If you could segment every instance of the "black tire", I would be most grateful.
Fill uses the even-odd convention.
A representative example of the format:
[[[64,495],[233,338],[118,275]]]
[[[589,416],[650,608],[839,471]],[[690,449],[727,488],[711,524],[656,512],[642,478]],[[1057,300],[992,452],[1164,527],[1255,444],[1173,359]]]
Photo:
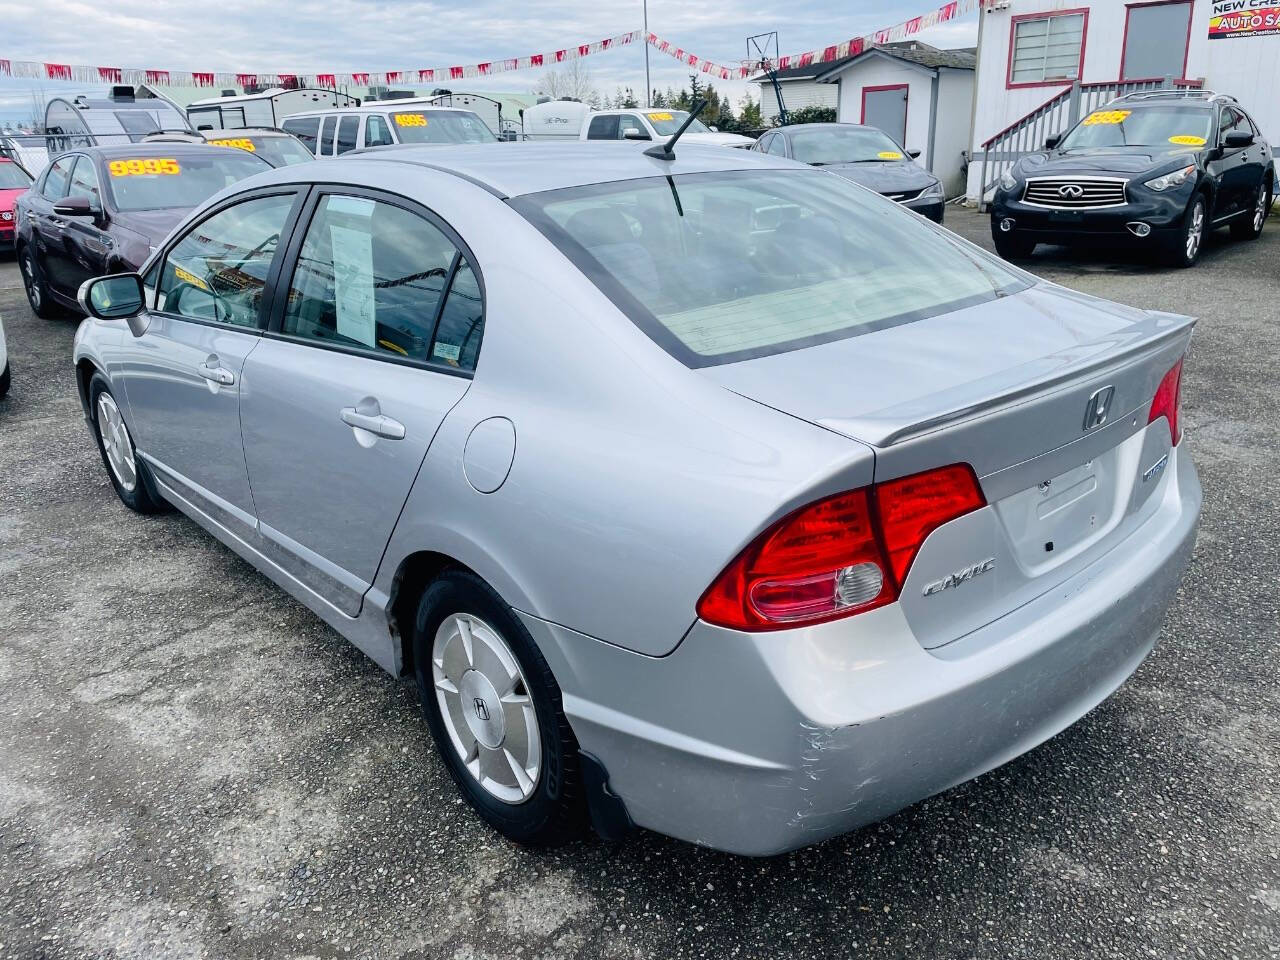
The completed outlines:
[[[25,245],[17,251],[20,274],[31,310],[38,318],[51,319],[61,316],[63,312],[51,297],[48,286],[29,246]]]
[[[7,361],[4,368],[0,375],[0,398],[4,398],[9,391],[11,384],[11,366]]]
[[[560,690],[543,656],[519,618],[488,584],[470,572],[447,571],[425,588],[417,609],[413,642],[414,668],[422,707],[440,755],[456,784],[476,812],[498,832],[518,843],[535,846],[552,846],[580,835],[587,821],[578,744],[563,712]],[[437,631],[446,618],[459,613],[477,617],[499,633],[520,665],[537,718],[543,763],[530,797],[519,803],[506,803],[487,792],[469,771],[454,746],[441,714],[432,672],[432,646]]]
[[[1253,203],[1248,214],[1237,218],[1231,225],[1231,236],[1237,240],[1256,240],[1261,234],[1266,220],[1269,215],[1273,198],[1271,191],[1273,174],[1268,170],[1253,197]]]
[[[1194,266],[1198,260],[1210,228],[1208,203],[1205,194],[1201,192],[1194,195],[1185,212],[1182,225],[1166,242],[1163,259],[1167,265],[1177,268],[1188,268]],[[1193,232],[1198,229],[1199,233],[1198,239],[1193,248],[1190,239]]]
[[[121,501],[130,509],[141,514],[163,513],[169,509],[168,504],[160,498],[144,462],[137,456],[130,433],[122,418],[123,434],[115,441],[127,443],[134,467],[134,478],[132,486],[117,474],[117,469],[112,464],[103,436],[102,414],[100,400],[104,394],[110,398],[110,404],[116,405],[107,380],[101,373],[95,373],[91,380],[89,390],[89,402],[94,434],[103,463],[113,487]]]
[[[992,239],[997,253],[1005,260],[1012,261],[1028,259],[1033,253],[1036,246],[1036,242],[1018,234],[1014,231],[1004,232],[999,229],[997,222],[993,219],[991,226]]]

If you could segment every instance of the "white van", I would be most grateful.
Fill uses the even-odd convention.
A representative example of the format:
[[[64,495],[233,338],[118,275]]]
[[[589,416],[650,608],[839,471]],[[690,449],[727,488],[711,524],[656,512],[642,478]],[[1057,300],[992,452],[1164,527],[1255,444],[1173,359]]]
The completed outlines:
[[[308,112],[289,117],[281,125],[282,129],[296,137],[319,158],[337,156],[355,149],[404,143],[426,144],[495,143],[499,140],[474,111],[455,108],[428,106],[403,100],[389,100],[351,108]]]
[[[317,88],[305,88],[290,90],[273,88],[254,94],[237,95],[233,94],[193,101],[186,109],[187,118],[195,130],[252,127],[280,127],[284,119],[303,111],[339,107],[359,106],[359,99],[332,90]]]

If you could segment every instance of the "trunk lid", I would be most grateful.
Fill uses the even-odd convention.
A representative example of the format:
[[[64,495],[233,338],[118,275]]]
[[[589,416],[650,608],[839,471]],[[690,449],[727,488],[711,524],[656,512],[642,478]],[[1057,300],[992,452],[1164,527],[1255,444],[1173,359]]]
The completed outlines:
[[[982,626],[1058,584],[1132,532],[1166,478],[1156,464],[1171,450],[1170,435],[1162,420],[1148,427],[1148,412],[1158,384],[1186,350],[1195,320],[1105,302],[1045,283],[997,301],[831,343],[737,363],[703,368],[701,372],[738,394],[869,445],[876,453],[875,480],[879,482],[960,461],[973,466],[989,506],[936,529],[925,541],[902,587],[900,602],[923,646],[938,647]],[[1094,396],[1106,395],[1105,416],[1097,423]],[[953,589],[936,585],[965,570]]]

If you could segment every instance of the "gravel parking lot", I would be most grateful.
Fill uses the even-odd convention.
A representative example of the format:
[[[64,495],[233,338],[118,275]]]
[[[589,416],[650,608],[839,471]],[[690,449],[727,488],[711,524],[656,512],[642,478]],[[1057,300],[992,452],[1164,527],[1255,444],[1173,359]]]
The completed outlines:
[[[1077,725],[1018,761],[874,826],[805,851],[767,861],[733,858],[643,833],[619,848],[590,839],[550,852],[527,852],[496,837],[460,801],[429,740],[410,680],[394,680],[180,514],[140,518],[118,503],[81,417],[69,358],[75,320],[39,321],[28,310],[13,260],[0,259],[0,301],[14,370],[11,396],[0,404],[0,958],[111,957],[800,958],[891,957],[1280,957],[1280,505],[1274,480],[1280,461],[1280,223],[1273,218],[1260,242],[1242,245],[1216,235],[1197,269],[1172,273],[1139,261],[1043,250],[1030,268],[1065,285],[1139,306],[1190,313],[1201,318],[1183,385],[1189,439],[1205,489],[1204,517],[1194,561],[1155,652],[1123,689]],[[950,208],[949,226],[988,245],[986,217]]]

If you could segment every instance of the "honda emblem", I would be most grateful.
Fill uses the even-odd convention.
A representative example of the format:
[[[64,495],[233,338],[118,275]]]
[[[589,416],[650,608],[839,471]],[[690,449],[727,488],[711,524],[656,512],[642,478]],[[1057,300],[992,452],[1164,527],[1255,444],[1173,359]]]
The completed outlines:
[[[1094,392],[1089,399],[1086,409],[1083,427],[1086,432],[1100,427],[1106,422],[1114,393],[1114,386],[1109,385]]]

